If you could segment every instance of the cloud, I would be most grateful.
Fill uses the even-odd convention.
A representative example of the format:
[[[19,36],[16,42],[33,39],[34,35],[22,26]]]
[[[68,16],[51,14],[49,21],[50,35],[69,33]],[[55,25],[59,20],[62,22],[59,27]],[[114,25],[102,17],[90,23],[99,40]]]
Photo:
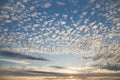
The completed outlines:
[[[48,8],[52,6],[52,4],[50,3],[45,3],[43,7],[44,8]]]
[[[42,57],[38,57],[27,55],[25,55],[18,53],[6,51],[0,51],[0,56],[8,57],[9,58],[13,58],[21,60],[23,59],[30,60],[35,60],[46,61],[50,61],[47,59]]]
[[[67,69],[65,67],[57,66],[48,66],[51,67],[58,69]]]
[[[38,77],[43,76],[41,77],[45,76],[50,77],[51,76],[55,77],[59,77],[60,80],[62,76],[63,77],[65,77],[62,79],[70,79],[70,77],[71,75],[73,80],[74,78],[77,79],[81,79],[82,77],[82,80],[83,80],[90,77],[90,78],[94,77],[93,78],[97,77],[101,79],[100,80],[102,79],[100,78],[105,78],[110,77],[108,78],[119,77],[120,76],[119,72],[117,73],[118,72],[114,73],[94,73],[88,72],[90,73],[84,73],[70,74],[64,73],[50,72],[40,71],[36,71],[28,70],[30,71],[24,70],[0,70],[1,74],[0,72],[0,75],[4,75],[7,76],[8,74],[8,76],[12,75],[17,76],[40,76]]]
[[[120,64],[118,63],[117,65],[116,63],[114,64],[108,63],[99,67],[103,69],[114,70],[120,70]]]
[[[14,63],[21,64],[30,64],[28,62],[21,60],[17,60],[5,59],[0,59],[0,61],[5,61]]]
[[[119,43],[113,42],[115,43],[109,43],[99,39],[98,40],[96,39],[97,40],[92,40],[92,42],[88,41],[90,42],[86,45],[90,45],[88,46],[92,49],[89,51],[92,51],[92,53],[90,52],[92,54],[87,53],[87,55],[85,54],[81,57],[84,59],[89,59],[93,60],[91,65],[89,66],[96,67],[101,69],[116,70],[120,70],[120,66],[119,68],[120,64],[120,55],[119,51],[120,53],[120,48],[118,44]]]
[[[96,1],[94,0],[89,0],[90,3],[94,3]]]
[[[57,1],[56,3],[59,5],[64,6],[66,4],[63,2]]]
[[[97,61],[94,61],[96,62],[92,64],[92,66],[102,69],[112,70],[115,71],[119,71],[120,69],[120,56],[116,56],[115,58],[115,56],[111,57],[102,57],[101,55],[101,58],[98,57]],[[103,56],[104,56],[104,55],[103,54]]]
[[[120,49],[117,45],[113,44],[111,45],[109,44],[104,45],[107,47],[105,48],[101,48],[98,54],[97,54],[93,57],[92,57],[95,62],[96,60],[95,66],[96,66],[103,69],[116,70],[120,70],[120,56],[119,51],[120,53]]]
[[[29,1],[27,0],[23,0],[24,3],[25,1],[25,3]]]
[[[16,76],[14,75],[21,76],[31,76],[29,75],[34,76],[63,76],[68,74],[54,72],[40,71],[28,70],[30,71],[26,70],[0,70],[0,72],[3,72],[1,73],[0,74],[1,75],[12,75]]]
[[[61,75],[61,73],[54,72],[50,72],[40,71],[27,71],[29,72],[38,74],[36,73],[40,74],[47,75]]]
[[[100,8],[100,4],[96,4],[96,8]]]
[[[11,23],[13,21],[9,20],[6,20],[6,23]]]

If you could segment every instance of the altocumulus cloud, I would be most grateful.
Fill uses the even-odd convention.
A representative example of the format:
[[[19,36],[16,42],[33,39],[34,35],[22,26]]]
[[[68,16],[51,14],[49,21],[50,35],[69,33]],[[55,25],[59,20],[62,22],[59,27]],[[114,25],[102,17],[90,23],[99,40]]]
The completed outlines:
[[[92,66],[102,69],[115,70],[120,70],[120,48],[119,43],[109,43],[102,40],[103,41],[97,41],[93,43],[95,45],[89,47],[94,47],[95,49],[94,53],[90,55],[86,55],[82,58],[85,59],[92,59],[93,61],[91,65]],[[93,46],[96,45],[98,46]]]
[[[120,70],[120,56],[118,51],[120,50],[116,51],[118,52],[112,52],[114,53],[110,52],[110,50],[105,53],[104,52],[94,56],[93,59],[96,63],[93,65],[103,69],[114,70]]]
[[[35,60],[46,61],[50,61],[48,59],[41,57],[37,57],[29,55],[23,55],[25,54],[18,53],[7,51],[0,51],[0,56],[7,57],[8,58],[12,58],[21,60],[25,59],[26,60]]]

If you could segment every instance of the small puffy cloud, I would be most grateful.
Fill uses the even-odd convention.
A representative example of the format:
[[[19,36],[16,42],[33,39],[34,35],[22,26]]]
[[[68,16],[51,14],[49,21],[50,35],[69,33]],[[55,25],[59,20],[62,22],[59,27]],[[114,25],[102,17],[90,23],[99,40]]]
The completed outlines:
[[[95,7],[99,9],[101,7],[100,4],[96,4],[96,6]]]
[[[11,23],[13,21],[9,20],[6,20],[5,24],[6,23]]]
[[[117,23],[116,26],[120,27],[120,23]]]
[[[57,1],[57,4],[60,5],[64,6],[66,4],[63,2]]]
[[[90,3],[94,3],[96,1],[94,0],[89,0]]]
[[[59,33],[61,31],[57,30],[56,31],[55,33]]]
[[[95,11],[93,11],[92,10],[91,15],[94,15],[95,13]]]
[[[61,21],[62,26],[63,25],[67,23],[65,21]]]
[[[34,23],[34,27],[38,27],[40,25],[36,23],[35,25]]]
[[[52,6],[52,4],[50,3],[45,3],[43,7],[44,8],[48,8]]]
[[[28,2],[28,0],[23,0],[23,2]]]
[[[3,15],[4,18],[9,19],[10,16],[6,14]]]
[[[19,20],[15,17],[12,17],[12,20]]]
[[[35,13],[31,13],[33,14],[30,16],[35,17],[39,14],[37,12],[33,12]]]
[[[34,32],[35,28],[35,27],[33,27],[32,29]]]
[[[34,5],[33,7],[32,5],[30,8],[31,11],[35,9]]]

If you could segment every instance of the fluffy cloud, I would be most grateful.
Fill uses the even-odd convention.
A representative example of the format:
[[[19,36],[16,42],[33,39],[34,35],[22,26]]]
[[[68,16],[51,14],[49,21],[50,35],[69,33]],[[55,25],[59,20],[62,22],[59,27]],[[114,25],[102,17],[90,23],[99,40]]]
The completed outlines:
[[[44,8],[48,8],[53,5],[50,3],[45,3],[43,7]]]

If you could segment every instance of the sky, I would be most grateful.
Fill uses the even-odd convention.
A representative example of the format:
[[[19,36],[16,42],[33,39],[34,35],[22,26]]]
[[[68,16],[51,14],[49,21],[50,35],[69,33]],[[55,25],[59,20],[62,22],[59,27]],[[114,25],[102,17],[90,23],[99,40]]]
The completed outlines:
[[[15,75],[24,76],[42,76],[40,77],[48,76],[47,80],[48,80],[52,77],[57,76],[61,76],[60,80],[61,79],[66,79],[66,75],[70,77],[69,79],[76,78],[76,80],[82,77],[106,77],[106,76],[120,79],[120,21],[120,0],[0,0],[0,72],[1,79],[5,79],[1,75],[10,76],[17,76]]]

